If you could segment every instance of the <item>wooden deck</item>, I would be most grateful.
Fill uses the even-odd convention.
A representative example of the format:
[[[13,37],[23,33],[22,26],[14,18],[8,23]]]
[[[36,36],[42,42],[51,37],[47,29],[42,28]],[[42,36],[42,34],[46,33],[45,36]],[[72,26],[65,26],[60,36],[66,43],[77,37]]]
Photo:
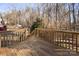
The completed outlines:
[[[13,55],[18,56],[18,55],[23,56],[79,56],[79,48],[78,50],[79,46],[79,33],[77,32],[63,31],[58,31],[50,29],[38,29],[34,30],[28,37],[26,35],[26,31],[22,30],[21,32],[20,30],[14,33],[18,33],[18,35],[13,36],[9,36],[5,35],[4,37],[4,33],[2,33],[3,35],[3,42],[1,40],[1,45],[4,45],[2,46],[1,46],[0,51],[0,55],[8,55],[6,56],[11,55],[9,56]],[[16,43],[13,41],[7,41],[11,39],[14,40],[16,40],[12,37],[16,37],[15,36],[19,37],[17,38]],[[13,44],[8,44],[10,43],[15,43]],[[2,43],[4,42],[4,44]]]
[[[27,52],[24,52],[25,54],[23,54],[27,56],[28,54],[33,56],[72,56],[72,55],[78,55],[78,54],[76,54],[76,52],[73,51],[70,51],[70,49],[65,49],[65,48],[62,48],[55,45],[54,44],[51,44],[43,40],[40,40],[40,38],[34,36],[29,37],[28,40],[22,42],[18,44],[16,46],[9,46],[9,48],[12,48],[12,49],[24,49],[26,50],[29,49],[32,52],[29,54],[29,52],[28,53]],[[27,53],[27,54],[26,54]],[[22,54],[21,55],[22,55]]]

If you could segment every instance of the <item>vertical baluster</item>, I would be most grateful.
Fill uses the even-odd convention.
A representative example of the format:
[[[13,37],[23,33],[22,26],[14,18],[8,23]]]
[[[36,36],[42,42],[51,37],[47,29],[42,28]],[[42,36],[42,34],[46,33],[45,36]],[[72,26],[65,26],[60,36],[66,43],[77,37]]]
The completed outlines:
[[[65,47],[65,33],[63,31],[63,47]]]
[[[50,30],[48,30],[48,35],[49,33],[48,37],[49,41],[50,44]]]
[[[1,43],[2,45],[1,46],[3,47],[3,34],[1,32],[1,39],[2,37]]]
[[[7,34],[3,33],[3,37],[4,43],[4,47],[7,46],[5,38],[5,35]]]
[[[5,46],[4,41],[5,43],[4,36],[3,34],[2,38],[3,36],[3,48]]]
[[[12,31],[13,36],[12,34],[12,40],[10,42],[12,46],[13,43],[14,45],[16,40],[14,40],[14,37],[18,36],[17,35],[17,33],[13,33]]]
[[[76,34],[76,52],[78,52],[78,45],[77,47],[78,43],[78,34]]]
[[[56,41],[55,35],[55,31],[51,32],[53,33],[54,40],[53,38],[54,45],[55,43],[55,39]]]
[[[50,29],[50,43],[52,43],[52,39],[53,39],[51,35],[52,35],[52,31]]]
[[[22,41],[22,32],[20,32],[20,33],[21,43]]]
[[[67,37],[67,44],[68,42],[67,47],[69,50],[69,43],[70,37],[70,33],[66,33],[68,34]]]
[[[61,32],[61,47],[63,47],[63,32]]]
[[[69,50],[70,39],[71,35],[70,37],[70,33],[66,33],[68,34],[67,41],[68,45],[67,43],[67,47]]]
[[[38,38],[39,36],[39,29],[38,31]]]
[[[35,36],[38,37],[37,33],[38,35],[37,30],[36,28],[36,32]]]
[[[64,46],[66,49],[66,33],[64,33]]]
[[[66,40],[66,34],[65,32],[65,36],[64,40],[65,38],[65,44],[64,42],[65,45],[65,49],[66,47],[66,43],[67,45]]]
[[[57,37],[56,41],[56,45],[58,45],[58,33],[56,31],[56,37]]]
[[[25,37],[25,32],[23,32],[23,42],[26,38]]]
[[[73,44],[74,34],[72,34],[72,51],[73,49]]]
[[[42,41],[44,37],[43,38],[44,31],[42,29]]]
[[[57,45],[61,44],[60,43],[59,32],[57,32]]]
[[[2,44],[1,43],[1,33],[0,36],[0,49]]]
[[[40,30],[40,38],[42,38],[42,36],[41,31],[43,30]]]
[[[69,48],[70,50],[71,41],[70,43],[71,39],[71,32],[70,34],[69,44]]]
[[[17,42],[15,43],[20,42],[19,32],[16,32],[16,36],[18,38],[14,41]]]
[[[50,44],[50,30],[46,31],[48,32],[48,41]]]
[[[59,38],[58,36],[59,40],[59,46],[61,46],[61,35],[59,31]]]
[[[69,37],[69,33],[66,32],[66,48],[68,48],[68,47],[69,42],[68,44]]]
[[[19,35],[18,33],[20,40],[21,43],[21,33],[19,31]]]
[[[38,37],[38,30],[36,28],[36,37]]]
[[[44,41],[45,37],[45,29],[44,32],[43,37],[44,35],[43,39]]]
[[[25,32],[23,32],[22,35],[22,40],[23,42],[26,38],[25,37]]]
[[[57,44],[56,42],[57,40],[57,36],[55,31],[55,44]]]
[[[65,38],[66,42],[65,40],[66,48],[67,48],[68,41],[67,43],[68,40],[67,38],[68,36],[68,34],[67,32]]]
[[[56,35],[56,31],[55,33],[55,43],[56,45],[57,36]]]
[[[61,48],[61,33],[59,31],[59,38],[60,44],[59,44]]]
[[[43,35],[44,31],[42,29],[41,31],[41,38],[43,41]]]
[[[46,35],[45,34],[46,34],[46,30],[43,31],[45,31],[44,35],[44,41],[46,39]]]
[[[49,34],[50,44],[51,42],[51,29],[50,31],[50,36]]]
[[[68,42],[68,49],[70,49],[70,42],[71,36],[69,32],[69,36],[68,39],[69,37]]]
[[[8,39],[6,40],[7,46],[9,46],[9,42],[11,39],[11,35],[12,34],[8,35]]]
[[[67,33],[67,48],[69,48],[69,43],[70,35],[69,34],[71,33]]]
[[[21,42],[20,33],[21,32],[18,32],[19,42]],[[17,38],[16,41],[18,40]]]
[[[8,38],[7,38],[5,42],[6,42],[6,46],[8,46],[8,40],[11,38],[9,37],[11,36],[7,35]]]
[[[4,34],[5,46],[9,46],[8,45],[6,37],[9,35],[5,34]]]
[[[21,36],[22,42],[24,40],[23,33],[25,32],[22,32],[22,38]]]
[[[49,39],[50,33],[49,29],[47,32],[48,32],[48,41],[50,44],[50,37]]]
[[[56,35],[56,31],[54,34],[55,34],[54,38],[55,37],[54,41],[56,45],[56,39],[57,39]]]
[[[59,47],[60,43],[59,32],[57,32],[57,44]]]
[[[26,38],[25,37],[25,32],[23,32],[22,35],[22,40],[23,42]]]
[[[20,39],[17,31],[15,34],[15,36],[13,36],[14,40],[13,43],[17,43],[21,40]],[[16,41],[15,38],[14,37],[16,37]]]
[[[54,33],[55,32],[51,31],[51,43],[54,43]]]
[[[60,48],[62,45],[62,33],[60,33]]]

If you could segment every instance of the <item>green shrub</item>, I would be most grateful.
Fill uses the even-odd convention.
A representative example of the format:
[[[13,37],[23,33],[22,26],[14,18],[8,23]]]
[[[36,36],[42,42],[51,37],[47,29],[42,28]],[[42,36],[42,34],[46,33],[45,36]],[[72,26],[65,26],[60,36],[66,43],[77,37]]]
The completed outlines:
[[[42,25],[42,21],[38,19],[40,18],[37,18],[37,21],[33,23],[30,29],[30,33],[31,32],[36,28],[42,28],[43,26]]]

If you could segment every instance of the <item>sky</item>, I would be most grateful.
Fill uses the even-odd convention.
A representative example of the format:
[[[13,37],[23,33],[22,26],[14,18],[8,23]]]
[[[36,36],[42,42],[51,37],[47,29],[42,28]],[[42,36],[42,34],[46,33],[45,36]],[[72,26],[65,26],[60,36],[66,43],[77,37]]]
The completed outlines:
[[[33,7],[33,8],[37,7],[37,4],[31,3],[0,3],[0,12],[4,12],[8,10],[10,10],[14,8],[19,9],[23,9],[27,7]]]

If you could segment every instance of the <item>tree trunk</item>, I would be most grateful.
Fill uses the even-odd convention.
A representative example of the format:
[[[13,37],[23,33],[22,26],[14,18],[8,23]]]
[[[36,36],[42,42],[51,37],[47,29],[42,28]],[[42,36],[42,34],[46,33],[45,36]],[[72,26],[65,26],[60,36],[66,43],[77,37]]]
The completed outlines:
[[[71,16],[70,5],[68,5],[69,9],[69,30],[71,30]]]
[[[58,13],[57,15],[58,7],[58,3],[56,3],[56,30],[57,28],[57,17]]]
[[[74,6],[75,4],[73,2],[72,6],[73,10],[73,29],[75,32],[76,28],[76,26],[75,28],[76,24],[75,12]]]

